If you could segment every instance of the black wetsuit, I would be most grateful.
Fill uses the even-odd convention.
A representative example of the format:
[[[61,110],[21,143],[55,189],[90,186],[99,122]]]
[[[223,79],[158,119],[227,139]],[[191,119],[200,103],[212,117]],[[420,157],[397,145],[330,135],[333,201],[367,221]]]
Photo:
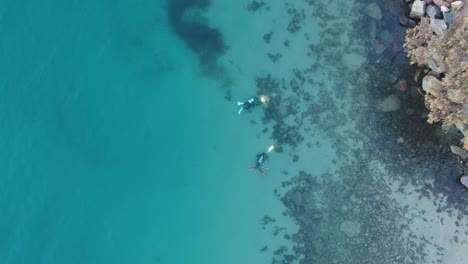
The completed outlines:
[[[261,173],[265,173],[263,172],[264,164],[265,162],[268,158],[267,154],[264,152],[262,153],[257,155],[256,167],[254,168],[258,169]]]
[[[244,102],[243,107],[244,109],[248,110],[253,107],[256,106],[260,105],[261,104],[261,100],[257,97],[253,97],[248,100],[249,101]]]

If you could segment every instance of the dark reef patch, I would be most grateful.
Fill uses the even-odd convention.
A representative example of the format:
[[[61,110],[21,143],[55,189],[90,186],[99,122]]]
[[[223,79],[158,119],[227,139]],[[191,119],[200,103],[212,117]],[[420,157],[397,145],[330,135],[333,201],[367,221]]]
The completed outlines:
[[[216,73],[221,69],[217,64],[217,59],[225,52],[227,48],[222,35],[218,29],[210,27],[202,19],[198,20],[192,20],[188,21],[184,18],[187,12],[196,9],[203,10],[209,6],[211,0],[168,0],[168,5],[169,21],[171,26],[174,31],[197,55],[201,65],[205,72],[210,73]]]

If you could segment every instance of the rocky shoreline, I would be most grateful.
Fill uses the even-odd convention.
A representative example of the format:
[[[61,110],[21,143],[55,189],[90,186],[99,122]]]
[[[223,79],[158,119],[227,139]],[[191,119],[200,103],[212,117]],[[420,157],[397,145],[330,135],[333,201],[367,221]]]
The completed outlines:
[[[461,184],[468,188],[468,166],[467,162],[468,156],[468,110],[468,87],[467,83],[468,77],[468,42],[468,5],[464,1],[444,0],[405,0],[408,5],[409,15],[400,17],[400,23],[409,28],[406,34],[405,47],[413,64],[417,64],[420,68],[414,79],[422,80],[419,91],[424,94],[426,107],[430,110],[428,117],[428,123],[442,122],[445,131],[453,131],[455,126],[463,135],[459,141],[452,142],[450,148],[452,152],[458,156],[463,167],[460,179]]]

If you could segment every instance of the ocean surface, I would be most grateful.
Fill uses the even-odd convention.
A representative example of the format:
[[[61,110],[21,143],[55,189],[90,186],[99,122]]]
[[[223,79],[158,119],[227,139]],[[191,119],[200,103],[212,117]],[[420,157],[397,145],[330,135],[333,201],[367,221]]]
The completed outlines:
[[[206,264],[271,263],[299,263],[300,259],[310,260],[305,251],[292,253],[296,244],[305,245],[293,236],[301,229],[301,223],[285,205],[286,182],[303,169],[313,174],[321,185],[331,181],[341,182],[340,161],[353,162],[353,153],[369,159],[356,137],[341,138],[343,145],[334,140],[334,135],[360,132],[354,127],[355,102],[360,101],[363,107],[371,107],[366,98],[357,98],[345,90],[356,84],[343,77],[370,60],[352,24],[364,15],[358,12],[369,1],[330,1],[334,6],[324,11],[313,1],[283,1],[177,0],[23,1],[1,0],[0,8],[0,264],[34,263],[162,263],[173,264],[202,263]],[[292,127],[301,122],[294,113],[310,107],[304,102],[286,101],[307,85],[321,88],[300,95],[310,97],[315,108],[309,111],[321,127],[304,125],[296,129],[278,131],[277,122]],[[268,104],[238,115],[237,101],[242,101],[265,92],[271,99],[270,105],[291,105],[278,121],[278,112],[270,113]],[[278,150],[269,154],[269,169],[266,176],[249,170],[255,163],[256,155],[267,150],[271,144]],[[312,79],[297,86],[287,78],[300,78],[294,68],[309,69],[317,70]],[[333,53],[323,55],[328,48],[345,50],[342,60],[337,64]],[[340,228],[349,237],[374,231],[363,228],[352,231]],[[340,36],[334,39],[319,33],[326,26]],[[324,194],[316,200],[325,211],[330,208]],[[274,85],[265,85],[270,75],[280,80]],[[390,194],[401,200],[402,208],[405,201],[395,190]],[[281,85],[293,88],[275,91]],[[346,257],[345,249],[336,254]],[[339,213],[329,216],[339,220]]]

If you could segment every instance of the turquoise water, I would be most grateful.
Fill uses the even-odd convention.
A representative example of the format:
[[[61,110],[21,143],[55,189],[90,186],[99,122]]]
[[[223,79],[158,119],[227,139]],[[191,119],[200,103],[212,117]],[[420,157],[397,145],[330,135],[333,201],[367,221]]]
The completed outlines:
[[[357,29],[365,1],[330,1],[326,5],[318,1],[287,2],[274,0],[253,10],[252,1],[205,0],[69,1],[22,1],[2,0],[0,8],[0,263],[166,263],[171,264],[202,263],[206,264],[273,263],[338,263],[345,259],[353,263],[375,263],[385,255],[385,263],[415,256],[416,246],[427,244],[425,240],[403,240],[414,246],[411,252],[404,251],[401,241],[424,225],[427,219],[439,223],[440,216],[411,211],[412,219],[408,219],[407,204],[396,175],[386,175],[375,144],[390,144],[370,137],[376,117],[383,116],[363,91],[368,91],[371,68],[379,68],[380,59],[366,57],[370,49],[382,48],[380,42],[372,47],[362,45]],[[250,97],[260,91],[271,96],[271,104],[238,116],[236,102]],[[265,177],[248,169],[255,164],[255,155],[265,150],[275,144],[277,152],[270,153],[270,169]],[[395,34],[395,40],[383,48],[396,54],[401,46],[394,30],[384,36]],[[383,22],[370,22],[370,35],[378,41],[382,39],[375,27]],[[395,5],[379,3],[380,8],[398,15]],[[278,122],[291,130],[276,136]],[[371,245],[370,253],[353,254]],[[444,226],[436,226],[434,234],[444,233]],[[423,211],[435,210],[427,200]],[[378,112],[362,117],[363,109]],[[449,238],[433,246],[446,247]],[[270,110],[281,119],[267,118]],[[380,231],[386,232],[386,239],[381,239]],[[389,220],[379,227],[382,218]]]
[[[259,223],[262,216],[280,204],[271,205],[274,182],[250,174],[248,170],[256,153],[267,146],[267,139],[261,142],[250,136],[254,131],[249,128],[238,130],[244,123],[236,114],[237,108],[223,99],[225,91],[219,87],[219,82],[204,76],[197,57],[169,28],[165,1],[1,1],[0,6],[0,65],[2,76],[0,83],[1,160],[0,211],[0,263],[240,263],[255,260],[268,260],[268,256],[257,253],[271,235],[262,231]]]

